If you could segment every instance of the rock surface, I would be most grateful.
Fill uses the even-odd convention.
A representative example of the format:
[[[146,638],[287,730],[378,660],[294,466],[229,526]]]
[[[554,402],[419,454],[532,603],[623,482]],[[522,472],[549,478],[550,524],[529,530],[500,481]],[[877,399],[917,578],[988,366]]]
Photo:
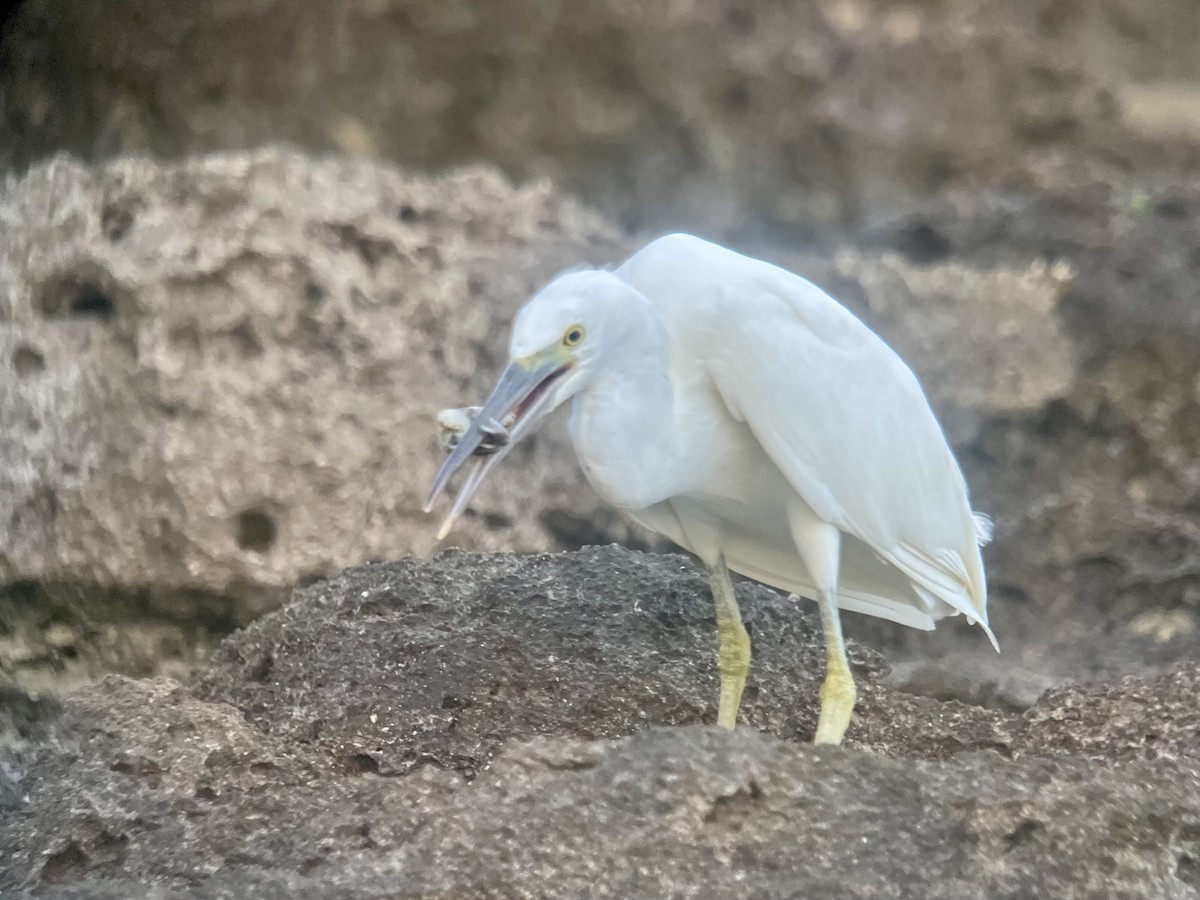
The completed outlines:
[[[60,690],[104,672],[182,674],[208,656],[220,635],[278,603],[288,587],[362,561],[429,551],[432,528],[418,507],[436,464],[431,417],[439,407],[481,399],[501,361],[510,314],[535,286],[564,264],[618,260],[636,243],[542,185],[513,190],[494,171],[478,169],[436,178],[403,174],[371,163],[319,161],[281,150],[163,164],[131,159],[92,169],[60,158],[7,185],[1,204],[8,240],[0,250],[0,359],[14,375],[0,386],[1,443],[0,664],[27,690]],[[1200,647],[1194,562],[1200,543],[1190,515],[1200,497],[1197,383],[1200,330],[1194,311],[1200,204],[1193,190],[1100,169],[1047,175],[1047,188],[978,195],[950,194],[900,216],[876,216],[856,244],[831,254],[777,247],[762,252],[827,287],[901,350],[923,380],[966,471],[975,503],[996,518],[998,540],[987,549],[993,616],[1006,655],[996,660],[957,627],[927,635],[851,618],[847,627],[890,656],[897,681],[914,692],[1022,709],[1048,688],[1079,680],[1161,672]],[[502,466],[453,541],[467,548],[537,550],[608,540],[637,544],[653,540],[598,503],[577,470],[560,422],[553,422]]]
[[[112,677],[66,698],[60,739],[47,743],[20,783],[27,800],[0,821],[0,855],[9,862],[0,888],[52,897],[242,897],[696,896],[699,884],[711,895],[980,898],[1019,896],[1192,897],[1200,886],[1200,751],[1194,695],[1200,672],[1193,664],[1154,684],[1131,680],[1099,694],[1075,688],[1047,697],[1025,716],[909,697],[887,688],[876,654],[851,648],[863,702],[844,749],[810,747],[821,643],[810,610],[751,584],[739,589],[757,650],[745,727],[732,734],[708,727],[715,695],[715,635],[703,578],[686,559],[607,548],[560,555],[523,557],[459,554],[356,569],[300,592],[293,603],[232,638],[191,684]]]
[[[694,564],[679,554],[644,555],[614,546],[569,554],[523,557],[456,554],[357,569],[308,589],[301,600],[231,636],[196,680],[197,696],[234,704],[267,731],[293,741],[313,741],[346,761],[391,776],[424,762],[476,773],[508,736],[547,734],[589,739],[620,737],[644,726],[712,721],[716,717],[715,620],[706,578]],[[749,581],[740,587],[744,615],[755,646],[755,676],[743,701],[745,723],[793,739],[811,740],[824,655],[816,613]],[[965,733],[979,743],[1003,740],[989,731],[994,720],[975,708],[892,696],[881,683],[884,667],[878,655],[858,648],[851,658],[861,683],[858,720],[849,739],[867,731],[897,753],[936,758],[959,749]],[[905,732],[920,733],[919,743],[903,745]],[[375,735],[362,760],[364,734]]]
[[[1030,350],[1030,406],[991,407],[976,378],[992,383],[992,365],[943,370],[947,382],[968,385],[946,391],[937,378],[925,378],[956,441],[976,505],[994,514],[997,539],[986,551],[993,616],[1005,652],[1000,669],[950,684],[975,664],[959,652],[957,628],[938,635],[906,633],[872,623],[854,623],[853,631],[874,645],[906,643],[908,651],[889,651],[913,688],[954,695],[990,693],[995,701],[1023,707],[1051,684],[1165,670],[1177,660],[1194,659],[1200,638],[1200,586],[1195,575],[1200,546],[1194,512],[1200,497],[1200,391],[1200,327],[1195,300],[1200,273],[1200,196],[1194,188],[1147,175],[1134,178],[1101,166],[1086,172],[1047,171],[1038,187],[997,196],[952,194],[897,221],[881,219],[861,236],[864,247],[898,245],[902,235],[923,229],[925,243],[943,248],[928,271],[966,266],[982,272],[1048,258],[1047,274],[1067,276],[1052,312],[1043,318],[1032,303],[1007,291],[996,307],[1013,310],[1011,321]],[[924,320],[891,303],[879,326],[898,347],[910,343],[909,327],[924,333]],[[909,353],[919,375],[942,366],[924,353]],[[983,363],[989,358],[985,343],[969,345],[969,354]],[[966,392],[982,398],[980,403],[960,403]],[[959,350],[932,351],[936,360]],[[1071,375],[1061,381],[1067,358]]]
[[[0,193],[0,715],[0,895],[127,898],[479,896],[1200,897],[1200,665],[1200,426],[1200,192],[1200,7],[1189,0],[902,2],[876,0],[411,4],[404,0],[104,5],[24,0],[0,42],[0,165],[13,171]],[[566,264],[614,262],[640,241],[632,232],[684,225],[783,263],[830,289],[896,346],[920,375],[998,537],[986,552],[999,657],[961,620],[927,634],[847,615],[861,702],[845,751],[810,749],[821,654],[812,614],[759,587],[739,586],[758,654],[740,733],[714,731],[714,630],[704,581],[687,560],[606,549],[539,557],[453,555],[349,570],[216,647],[218,637],[279,603],[289,588],[350,565],[432,549],[419,501],[435,465],[431,413],[480,398],[500,361],[510,314],[537,283]],[[503,466],[454,541],[470,548],[544,550],[606,540],[642,541],[584,488],[556,423]],[[59,700],[47,697],[106,671],[187,678],[108,679]],[[360,160],[372,156],[431,170],[481,160],[494,164],[430,176]],[[247,148],[281,139],[358,162]],[[17,177],[24,164],[66,147],[92,163],[57,158]],[[516,189],[501,174],[555,178]],[[563,198],[577,191],[607,219]]]
[[[0,369],[0,549],[2,659],[30,673],[56,663],[79,677],[98,667],[143,671],[144,660],[166,655],[191,664],[196,623],[227,628],[277,605],[287,588],[353,563],[430,550],[433,528],[419,506],[439,460],[434,437],[436,409],[483,398],[501,362],[511,312],[544,280],[569,263],[618,255],[623,240],[599,219],[540,185],[515,190],[492,170],[475,169],[433,179],[354,162],[319,161],[281,150],[169,164],[127,160],[94,170],[60,158],[7,185],[0,202]],[[562,429],[549,429],[517,454],[520,464],[498,473],[482,517],[467,521],[455,537],[464,546],[528,549],[575,545],[590,535],[629,536],[616,515],[578,488],[578,475]],[[59,623],[72,634],[47,635]]]
[[[756,0],[685,2],[475,0],[448,5],[386,0],[300,5],[280,0],[173,8],[152,0],[130,0],[111,10],[60,0],[26,0],[2,48],[13,76],[2,95],[0,156],[18,169],[52,148],[67,148],[93,160],[124,153],[180,154],[245,148],[282,139],[310,149],[379,157],[426,169],[486,160],[518,178],[549,176],[626,225],[809,236],[855,223],[872,210],[955,186],[1020,182],[1042,158],[1091,153],[1138,166],[1187,156],[1200,141],[1200,121],[1185,112],[1197,95],[1200,14],[1189,0],[1087,4],[1003,2],[901,3],[884,0],[835,0],[798,4]]]

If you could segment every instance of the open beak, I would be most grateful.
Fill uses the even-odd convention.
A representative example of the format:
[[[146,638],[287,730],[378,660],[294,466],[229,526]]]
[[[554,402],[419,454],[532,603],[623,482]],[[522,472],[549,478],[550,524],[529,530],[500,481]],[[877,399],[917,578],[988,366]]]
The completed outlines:
[[[489,398],[445,461],[437,475],[423,510],[429,512],[454,475],[470,460],[476,460],[437,534],[438,541],[444,539],[467,506],[488,473],[533,427],[546,414],[554,385],[571,370],[572,363],[556,352],[552,359],[543,354],[510,363],[501,376]],[[507,443],[490,455],[475,457],[476,452],[484,441],[503,428],[500,424],[510,413],[514,416]]]

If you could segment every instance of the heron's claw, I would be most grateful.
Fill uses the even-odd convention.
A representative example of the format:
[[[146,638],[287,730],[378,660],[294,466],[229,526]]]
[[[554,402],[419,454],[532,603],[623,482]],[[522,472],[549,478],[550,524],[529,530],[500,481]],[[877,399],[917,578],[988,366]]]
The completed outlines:
[[[439,428],[438,443],[448,454],[457,446],[462,436],[482,410],[480,406],[441,410],[437,417]],[[511,436],[509,430],[516,418],[510,413],[501,421],[492,420],[481,424],[480,429],[483,439],[473,455],[484,456],[492,454],[510,442]]]

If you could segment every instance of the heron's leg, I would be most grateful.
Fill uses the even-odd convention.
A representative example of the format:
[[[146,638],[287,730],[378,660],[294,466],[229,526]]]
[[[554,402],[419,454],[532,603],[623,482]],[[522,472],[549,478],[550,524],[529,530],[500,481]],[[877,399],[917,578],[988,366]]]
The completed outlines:
[[[741,618],[734,588],[723,556],[713,565],[707,566],[715,603],[719,637],[719,668],[721,681],[718,722],[721,727],[732,729],[736,728],[736,720],[751,661],[751,644]]]
[[[836,527],[819,519],[806,504],[798,501],[788,506],[788,520],[797,549],[810,573],[816,590],[822,624],[826,654],[826,672],[820,693],[821,708],[814,742],[818,744],[840,744],[850,720],[856,697],[856,690],[846,655],[837,601],[837,592],[840,557],[841,534]]]
[[[840,744],[849,724],[856,697],[856,689],[846,655],[835,591],[824,590],[818,600],[824,636],[826,655],[826,674],[820,692],[821,709],[814,744]]]

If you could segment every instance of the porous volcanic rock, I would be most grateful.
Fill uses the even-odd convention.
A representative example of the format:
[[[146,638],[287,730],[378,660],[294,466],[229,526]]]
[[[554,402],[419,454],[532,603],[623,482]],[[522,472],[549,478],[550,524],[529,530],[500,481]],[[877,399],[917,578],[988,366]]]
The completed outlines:
[[[756,0],[536,3],[494,0],[429,5],[401,0],[361,0],[332,4],[214,2],[194,7],[133,0],[109,9],[61,0],[25,0],[2,47],[11,78],[0,98],[0,156],[16,169],[57,148],[96,160],[126,152],[173,156],[287,140],[314,151],[375,156],[428,170],[484,160],[519,178],[548,176],[626,224],[812,235],[856,221],[863,212],[959,184],[1002,184],[1045,154],[1091,152],[1138,162],[1164,155],[1156,144],[1138,144],[1136,125],[1162,104],[1122,90],[1134,76],[1148,81],[1195,76],[1194,41],[1200,21],[1188,0],[1159,0],[1092,12],[1086,4],[995,2],[902,4],[861,0],[790,3]]]
[[[739,595],[753,630],[757,655],[744,727],[731,734],[709,726],[715,692],[714,633],[702,576],[684,559],[605,548],[552,556],[456,555],[355,569],[298,593],[293,603],[235,636],[190,684],[112,676],[65,698],[61,738],[47,743],[21,778],[22,803],[0,818],[1,889],[46,897],[333,898],[543,896],[679,897],[705,895],[979,898],[1010,896],[1194,897],[1200,829],[1200,750],[1193,739],[1195,672],[1098,693],[1080,689],[1047,697],[1025,716],[906,697],[887,688],[875,654],[850,648],[863,699],[846,748],[809,747],[821,642],[810,611],[760,587],[742,586]],[[1173,734],[1178,738],[1134,748],[1140,734]]]
[[[564,265],[620,260],[634,245],[597,217],[540,184],[515,190],[492,170],[476,169],[434,178],[410,175],[366,162],[320,160],[276,149],[163,164],[133,158],[91,168],[61,157],[8,182],[0,206],[7,233],[0,255],[0,361],[12,374],[0,387],[0,498],[8,515],[0,518],[0,660],[28,690],[62,689],[104,672],[181,674],[210,653],[217,634],[278,604],[288,587],[365,560],[429,552],[434,524],[419,508],[439,456],[432,439],[435,410],[481,400],[502,361],[510,315],[538,284]],[[1069,387],[1077,353],[1056,312],[1063,285],[1052,268],[1002,263],[973,270],[949,261],[923,265],[888,251],[844,251],[835,257],[791,256],[779,260],[831,287],[905,351],[925,379],[953,434],[971,437],[987,421],[1051,405]],[[539,550],[613,539],[637,545],[654,539],[629,527],[585,486],[559,423],[550,423],[498,469],[452,541],[465,548]],[[956,336],[953,352],[945,352],[938,336]]]
[[[100,607],[110,591],[137,618],[246,619],[277,604],[288,587],[356,562],[430,550],[434,522],[419,509],[438,462],[433,415],[441,407],[481,401],[502,360],[511,312],[544,280],[567,264],[619,255],[621,239],[602,221],[539,184],[516,190],[492,169],[473,169],[438,178],[408,175],[368,163],[313,159],[288,151],[266,150],[165,165],[132,158],[94,169],[60,157],[7,184],[0,205],[5,238],[0,249],[0,451],[0,580],[25,592],[5,599],[17,608],[50,608],[47,592]],[[466,520],[454,539],[465,546],[531,549],[577,544],[582,537],[627,535],[616,515],[582,492],[562,431],[554,430],[531,441],[483,497],[484,516]]]

